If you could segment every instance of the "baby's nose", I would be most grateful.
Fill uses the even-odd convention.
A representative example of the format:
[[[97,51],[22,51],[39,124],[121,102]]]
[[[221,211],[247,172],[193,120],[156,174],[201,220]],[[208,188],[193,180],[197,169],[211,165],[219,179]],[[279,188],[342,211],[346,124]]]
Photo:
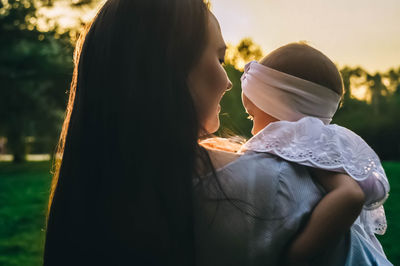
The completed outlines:
[[[228,82],[228,87],[227,85],[226,91],[228,91],[232,89],[233,85],[231,81],[229,79]]]

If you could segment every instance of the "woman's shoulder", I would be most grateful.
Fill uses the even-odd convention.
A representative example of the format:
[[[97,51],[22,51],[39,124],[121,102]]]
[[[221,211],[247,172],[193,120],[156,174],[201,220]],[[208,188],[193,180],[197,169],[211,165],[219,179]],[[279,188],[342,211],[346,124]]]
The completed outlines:
[[[221,167],[216,167],[217,173],[221,175],[236,173],[245,174],[247,177],[252,174],[263,178],[268,176],[275,178],[289,176],[309,176],[309,174],[306,167],[285,160],[275,155],[268,153],[264,153],[248,151],[240,154],[232,154],[222,151],[209,151],[211,155],[213,163],[215,162]]]
[[[266,164],[274,164],[276,169],[277,164],[284,164],[286,162],[275,156],[267,154],[261,154],[249,156],[241,151],[242,146],[245,142],[245,139],[240,137],[231,138],[227,138],[213,137],[200,141],[200,145],[205,148],[215,168],[218,171],[222,170],[229,166],[235,166],[237,162],[240,165],[249,163],[249,160],[263,160],[271,161]],[[237,160],[242,156],[241,160]]]
[[[212,137],[213,138],[208,138],[200,141],[199,143],[206,151],[215,169],[223,168],[225,166],[239,158],[242,155],[237,151],[242,147],[241,143],[237,142],[232,139],[228,138]],[[203,175],[205,175],[209,169],[200,169]]]
[[[274,192],[284,190],[292,196],[300,200],[304,195],[296,192],[300,187],[302,191],[309,191],[311,194],[320,196],[320,192],[311,178],[307,167],[285,160],[278,156],[269,153],[252,151],[240,152],[240,146],[236,144],[230,139],[216,138],[212,138],[200,143],[206,149],[216,171],[218,177],[218,181],[221,185],[233,190],[250,190],[262,192]],[[209,177],[213,175],[211,171],[204,171],[203,177]],[[206,183],[215,182],[215,179],[210,178]]]
[[[300,182],[310,176],[305,167],[287,161],[277,156],[266,153],[251,152],[251,151],[241,154],[218,150],[206,149],[209,155],[217,174],[219,182],[223,185],[228,186],[232,188],[236,187],[240,188],[249,187],[253,187],[253,189],[259,189],[268,187],[268,190],[275,188],[278,182],[285,183],[293,182],[289,179],[300,179],[293,183]],[[212,172],[206,172],[203,177],[208,177],[212,176]]]
[[[238,159],[241,155],[241,154],[234,152],[227,151],[223,150],[206,148],[206,150],[215,168],[218,169],[222,168]]]
[[[289,206],[295,203],[309,210],[315,202],[319,200],[323,194],[323,192],[312,179],[307,167],[291,162],[285,160],[272,154],[248,151],[233,161],[216,170],[218,180],[222,187],[235,195],[247,197],[247,194],[253,195],[252,200],[263,202],[267,205],[271,205],[264,200],[277,201],[276,204]],[[215,182],[215,179],[209,178],[207,184]],[[207,176],[211,176],[210,172]]]

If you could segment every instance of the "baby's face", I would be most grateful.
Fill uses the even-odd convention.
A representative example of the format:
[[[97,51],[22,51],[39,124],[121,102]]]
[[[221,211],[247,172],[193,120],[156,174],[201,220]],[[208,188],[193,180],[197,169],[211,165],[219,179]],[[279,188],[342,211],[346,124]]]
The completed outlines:
[[[252,102],[242,93],[242,102],[244,107],[249,115],[249,117],[253,122],[253,127],[251,131],[252,134],[254,135],[264,128],[270,123],[272,122],[279,121],[279,120],[275,118],[264,112],[260,109]]]

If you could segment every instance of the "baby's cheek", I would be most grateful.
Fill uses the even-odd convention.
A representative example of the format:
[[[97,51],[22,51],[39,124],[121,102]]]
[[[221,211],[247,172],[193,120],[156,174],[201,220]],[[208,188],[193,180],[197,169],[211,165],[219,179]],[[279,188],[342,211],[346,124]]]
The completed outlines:
[[[255,115],[253,117],[253,129],[252,133],[255,134],[263,128],[263,121],[261,121],[261,119]]]

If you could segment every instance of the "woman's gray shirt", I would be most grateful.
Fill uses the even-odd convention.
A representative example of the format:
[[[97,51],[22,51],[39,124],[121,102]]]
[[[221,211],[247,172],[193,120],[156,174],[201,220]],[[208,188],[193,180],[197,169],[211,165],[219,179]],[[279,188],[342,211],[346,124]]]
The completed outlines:
[[[216,265],[220,266],[251,265],[277,265],[284,255],[285,247],[306,222],[315,206],[324,195],[323,189],[314,183],[306,167],[295,164],[266,153],[247,152],[236,160],[217,170],[218,179],[224,191],[235,205],[250,215],[245,214],[226,200],[218,201],[214,199],[224,199],[224,195],[219,191],[217,182],[210,174],[202,178],[201,182],[195,180],[195,223],[196,251],[198,265],[211,266]],[[352,231],[342,236],[340,242],[315,261],[314,265],[345,265],[349,252],[353,249],[363,250],[356,241],[351,241],[354,237]],[[253,218],[252,216],[257,216],[262,219]]]

